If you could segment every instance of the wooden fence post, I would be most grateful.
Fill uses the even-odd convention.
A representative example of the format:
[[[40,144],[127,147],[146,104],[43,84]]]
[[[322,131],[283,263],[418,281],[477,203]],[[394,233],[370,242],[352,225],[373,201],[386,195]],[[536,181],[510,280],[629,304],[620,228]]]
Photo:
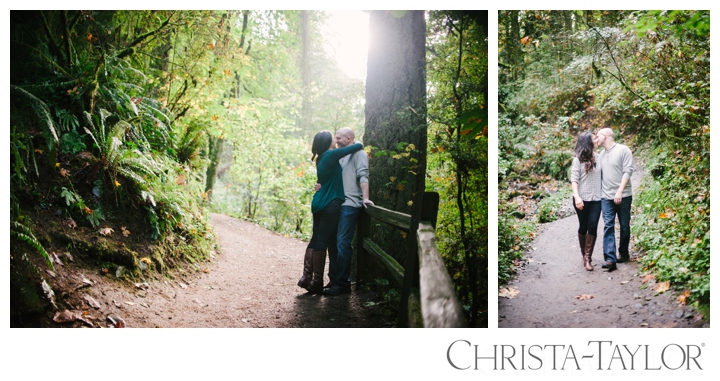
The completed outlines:
[[[358,217],[357,228],[357,237],[356,241],[357,257],[357,282],[363,281],[366,282],[368,281],[370,261],[369,253],[367,251],[364,246],[364,240],[371,236],[371,218],[363,207],[363,209]]]
[[[408,306],[409,296],[413,288],[419,289],[419,277],[418,244],[416,232],[418,230],[423,203],[423,191],[418,191],[414,198],[412,207],[410,228],[407,236],[408,240],[408,246],[404,266],[405,271],[404,281],[401,293],[401,302],[399,311],[398,324],[399,327],[408,327],[410,307]]]

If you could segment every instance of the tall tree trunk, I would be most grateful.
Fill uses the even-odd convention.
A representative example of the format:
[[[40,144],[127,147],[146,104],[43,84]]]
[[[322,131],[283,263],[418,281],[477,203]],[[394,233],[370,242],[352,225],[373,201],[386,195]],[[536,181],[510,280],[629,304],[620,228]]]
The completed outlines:
[[[216,178],[218,168],[224,145],[224,140],[208,135],[209,142],[208,157],[210,161],[206,171],[206,181],[205,192],[210,200],[212,196],[212,192]]]
[[[305,10],[300,12],[300,28],[302,44],[300,65],[302,78],[302,104],[300,125],[301,131],[310,132],[312,128],[312,120],[313,112],[312,105],[311,82],[311,74],[309,56],[311,48],[310,27],[310,12]]]
[[[508,40],[508,47],[510,51],[510,61],[512,73],[512,79],[513,81],[517,80],[518,66],[519,61],[518,56],[520,35],[520,30],[518,16],[519,18],[519,11],[510,11],[510,34]]]
[[[373,147],[369,164],[370,176],[370,197],[378,206],[406,213],[418,213],[421,199],[425,185],[427,134],[426,109],[425,50],[425,16],[423,11],[408,11],[401,17],[396,17],[388,11],[370,11],[370,44],[366,85],[365,128],[364,143]],[[373,239],[400,263],[405,265],[405,284],[400,306],[399,325],[407,325],[407,289],[417,284],[417,256],[406,256],[410,249],[418,251],[414,230],[404,237],[395,229],[380,228],[373,230]],[[408,245],[397,245],[403,241]]]

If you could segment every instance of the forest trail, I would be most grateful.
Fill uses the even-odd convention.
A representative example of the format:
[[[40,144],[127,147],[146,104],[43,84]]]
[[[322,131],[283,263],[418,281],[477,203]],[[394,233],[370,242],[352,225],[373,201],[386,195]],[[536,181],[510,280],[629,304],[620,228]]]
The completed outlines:
[[[78,280],[84,278],[94,284],[79,291],[96,302],[96,309],[89,308],[91,314],[104,321],[104,316],[116,316],[123,320],[125,327],[178,327],[209,328],[296,327],[326,328],[385,327],[389,325],[376,302],[374,293],[352,284],[352,293],[332,297],[310,294],[296,285],[302,273],[302,263],[307,243],[293,238],[289,238],[265,229],[253,223],[218,214],[211,214],[211,221],[221,249],[209,262],[198,263],[200,271],[173,272],[172,276],[148,281],[135,287],[125,282],[108,282],[105,276],[88,272],[74,275],[66,274],[62,278]],[[326,284],[328,266],[325,271]]]
[[[628,328],[655,327],[702,327],[708,325],[690,306],[680,305],[676,294],[670,290],[663,292],[658,291],[660,284],[653,279],[644,278],[636,261],[637,257],[631,236],[630,251],[631,261],[619,264],[617,270],[609,273],[602,270],[603,257],[601,236],[604,225],[601,216],[598,228],[598,236],[592,258],[594,271],[586,271],[583,266],[577,235],[578,220],[576,214],[544,225],[531,245],[531,250],[525,256],[525,262],[514,279],[501,289],[498,304],[498,328],[564,328],[568,327],[585,328],[621,327]],[[637,193],[643,174],[642,168],[637,168],[632,177],[633,191]],[[616,226],[616,242],[619,238],[619,228]]]

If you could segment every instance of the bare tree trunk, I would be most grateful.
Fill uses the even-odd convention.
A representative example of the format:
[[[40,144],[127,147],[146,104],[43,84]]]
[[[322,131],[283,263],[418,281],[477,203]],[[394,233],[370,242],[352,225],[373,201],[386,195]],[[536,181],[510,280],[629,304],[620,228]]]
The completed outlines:
[[[366,84],[365,128],[364,143],[373,147],[369,164],[370,176],[370,197],[377,205],[400,212],[418,214],[422,195],[425,189],[427,133],[426,110],[425,49],[425,16],[423,11],[408,11],[399,18],[387,11],[370,11],[370,49],[368,53],[368,72]],[[407,325],[407,291],[419,283],[417,273],[417,255],[407,255],[410,250],[417,252],[416,233],[412,231],[404,237],[395,229],[380,228],[373,230],[373,239],[400,263],[404,264],[406,278],[400,305],[399,326]]]

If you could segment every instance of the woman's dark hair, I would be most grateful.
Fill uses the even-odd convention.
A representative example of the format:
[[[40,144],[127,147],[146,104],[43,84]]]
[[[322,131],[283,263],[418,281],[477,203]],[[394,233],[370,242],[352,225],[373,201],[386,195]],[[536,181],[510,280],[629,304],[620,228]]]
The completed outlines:
[[[585,172],[587,173],[592,172],[594,167],[595,161],[594,153],[593,134],[590,132],[584,132],[578,136],[577,142],[575,148],[575,155],[579,160],[579,161],[585,165]]]
[[[317,155],[317,160],[318,162],[323,153],[327,151],[332,141],[333,137],[332,133],[326,130],[324,130],[317,133],[314,138],[312,146],[313,157],[310,159],[314,161]]]

